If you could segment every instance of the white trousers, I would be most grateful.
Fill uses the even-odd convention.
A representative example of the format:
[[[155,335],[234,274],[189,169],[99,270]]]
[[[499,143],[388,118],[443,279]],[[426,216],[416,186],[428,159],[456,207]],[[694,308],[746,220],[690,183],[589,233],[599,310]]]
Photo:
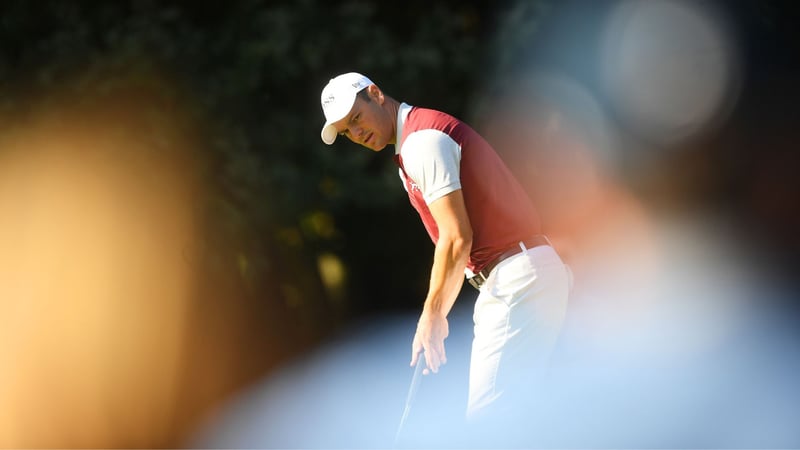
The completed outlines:
[[[508,258],[497,265],[482,286],[474,308],[474,337],[471,354],[467,419],[479,419],[488,415],[496,418],[511,410],[521,402],[529,402],[532,398],[529,394],[543,376],[564,321],[572,275],[552,246],[539,246]]]

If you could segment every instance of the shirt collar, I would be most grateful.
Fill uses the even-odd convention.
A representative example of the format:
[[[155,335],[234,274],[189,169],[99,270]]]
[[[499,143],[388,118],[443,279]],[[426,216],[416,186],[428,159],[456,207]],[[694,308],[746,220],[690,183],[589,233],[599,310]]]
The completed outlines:
[[[395,153],[396,155],[400,153],[400,145],[403,134],[403,127],[407,117],[412,108],[413,107],[405,103],[401,103],[398,109],[397,120],[396,134]]]

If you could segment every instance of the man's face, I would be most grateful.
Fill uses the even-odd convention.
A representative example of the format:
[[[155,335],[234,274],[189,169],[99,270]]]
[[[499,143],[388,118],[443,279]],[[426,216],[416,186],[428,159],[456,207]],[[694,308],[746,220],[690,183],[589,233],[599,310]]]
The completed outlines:
[[[364,100],[361,95],[357,96],[352,108],[347,116],[334,124],[339,134],[347,137],[352,141],[376,152],[382,150],[386,145],[394,142],[394,118],[382,107],[384,100],[383,94],[373,86],[366,88],[366,92],[369,96],[370,101]]]

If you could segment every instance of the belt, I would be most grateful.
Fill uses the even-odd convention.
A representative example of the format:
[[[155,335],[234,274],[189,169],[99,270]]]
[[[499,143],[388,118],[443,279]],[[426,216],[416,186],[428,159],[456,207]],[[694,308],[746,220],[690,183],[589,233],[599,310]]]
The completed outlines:
[[[484,283],[485,283],[493,269],[501,262],[509,257],[514,256],[522,252],[522,248],[518,245],[507,250],[492,260],[479,272],[467,280],[472,286],[479,290]],[[544,245],[550,245],[550,243],[546,236],[542,235],[537,235],[531,238],[521,241],[526,249],[530,249],[536,247]]]

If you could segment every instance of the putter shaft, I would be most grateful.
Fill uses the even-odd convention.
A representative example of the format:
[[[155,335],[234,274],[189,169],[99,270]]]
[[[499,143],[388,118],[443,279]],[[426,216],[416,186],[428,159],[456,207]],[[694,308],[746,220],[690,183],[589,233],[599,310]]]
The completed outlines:
[[[403,413],[395,436],[394,443],[396,445],[399,439],[410,411],[415,396],[422,378],[422,374],[426,365],[423,351],[419,356],[412,378],[407,397]]]

